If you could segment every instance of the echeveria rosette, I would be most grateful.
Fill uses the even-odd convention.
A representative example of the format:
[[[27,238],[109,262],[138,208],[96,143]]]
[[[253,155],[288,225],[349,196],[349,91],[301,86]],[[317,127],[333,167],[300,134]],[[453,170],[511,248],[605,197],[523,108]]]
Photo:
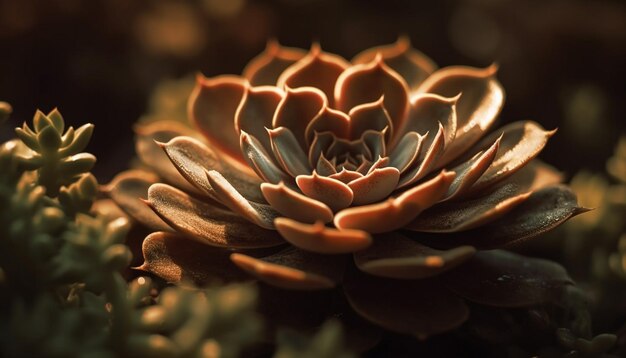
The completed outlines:
[[[530,121],[514,122],[487,135],[504,102],[504,92],[496,77],[497,67],[478,68],[455,66],[441,69],[402,38],[395,44],[365,50],[350,62],[315,45],[308,52],[272,43],[245,68],[243,76],[200,77],[188,104],[192,126],[160,120],[138,128],[137,155],[151,171],[132,171],[121,174],[109,187],[112,198],[132,216],[155,231],[143,241],[144,264],[140,267],[170,281],[236,277],[245,272],[271,285],[294,290],[328,289],[342,285],[349,304],[363,317],[387,329],[424,336],[439,333],[457,327],[469,317],[467,301],[496,307],[523,307],[541,304],[559,295],[563,287],[572,283],[563,268],[553,263],[494,249],[535,237],[581,212],[573,192],[559,184],[560,173],[535,158],[553,133]]]

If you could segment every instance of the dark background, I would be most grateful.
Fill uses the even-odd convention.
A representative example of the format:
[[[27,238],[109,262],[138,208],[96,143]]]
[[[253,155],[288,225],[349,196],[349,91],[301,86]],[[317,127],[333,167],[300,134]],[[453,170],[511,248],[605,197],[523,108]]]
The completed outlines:
[[[388,0],[384,1],[282,0],[253,1],[246,0],[0,0],[0,99],[11,103],[15,109],[12,120],[1,128],[0,140],[11,137],[11,127],[30,119],[37,108],[48,111],[57,106],[71,126],[91,122],[96,124],[95,136],[89,148],[100,159],[95,171],[102,183],[127,166],[132,154],[132,125],[146,110],[150,92],[162,79],[183,77],[199,70],[208,76],[226,73],[240,73],[247,61],[263,49],[268,37],[276,37],[282,44],[308,48],[312,40],[320,40],[323,49],[349,57],[368,47],[393,42],[399,34],[408,34],[415,47],[427,54],[441,66],[458,64],[485,66],[495,61],[500,64],[499,77],[507,92],[507,102],[500,118],[503,123],[523,119],[534,119],[547,128],[561,128],[541,156],[570,175],[583,168],[602,170],[620,134],[625,132],[624,106],[626,97],[626,1],[545,0],[529,1],[501,0],[434,1]]]

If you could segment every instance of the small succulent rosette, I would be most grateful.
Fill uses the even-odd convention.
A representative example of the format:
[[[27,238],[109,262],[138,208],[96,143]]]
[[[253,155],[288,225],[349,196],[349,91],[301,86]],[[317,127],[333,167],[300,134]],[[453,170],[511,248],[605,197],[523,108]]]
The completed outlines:
[[[250,62],[241,76],[199,77],[188,104],[190,124],[161,120],[138,126],[136,148],[143,167],[119,174],[108,187],[110,196],[129,215],[153,231],[143,242],[144,263],[140,268],[172,282],[190,280],[201,283],[250,275],[265,283],[287,290],[327,290],[338,287],[356,313],[377,325],[393,331],[426,336],[456,328],[469,317],[468,303],[500,307],[528,307],[554,300],[571,281],[563,268],[549,261],[529,258],[497,249],[535,237],[582,212],[572,191],[561,184],[561,173],[535,158],[555,131],[547,131],[533,121],[514,122],[496,130],[490,130],[504,103],[504,90],[496,78],[497,67],[478,68],[455,66],[438,69],[434,62],[411,46],[403,37],[395,44],[368,49],[349,61],[314,44],[308,52],[270,42],[264,52]]]

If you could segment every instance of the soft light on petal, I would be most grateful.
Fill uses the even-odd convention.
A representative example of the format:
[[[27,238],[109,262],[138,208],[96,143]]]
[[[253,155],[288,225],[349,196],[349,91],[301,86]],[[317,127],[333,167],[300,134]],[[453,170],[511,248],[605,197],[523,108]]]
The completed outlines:
[[[520,204],[499,219],[478,227],[472,230],[442,235],[433,234],[429,237],[425,234],[420,234],[420,241],[425,242],[435,247],[452,247],[465,244],[471,245],[481,249],[489,249],[500,248],[516,244],[529,239],[534,238],[562,224],[569,219],[588,210],[578,206],[576,196],[568,187],[561,185],[555,185],[546,187],[534,192]],[[491,210],[488,202],[476,209],[477,214]],[[462,213],[461,220],[469,218]],[[506,207],[509,202],[503,202],[502,206]],[[488,196],[484,200],[491,200]],[[469,219],[474,220],[470,214]],[[495,213],[499,212],[497,207]]]
[[[272,207],[283,215],[301,222],[308,223],[314,223],[320,221],[325,223],[332,221],[333,213],[329,207],[323,203],[301,194],[285,186],[283,183],[276,184],[263,183],[260,188],[268,202]]]
[[[349,186],[338,180],[327,177],[320,176],[315,172],[311,175],[303,175],[296,177],[296,182],[301,191],[306,195],[322,202],[329,206],[333,212],[340,210],[349,206],[352,202],[354,195]]]
[[[240,145],[245,159],[253,170],[263,179],[263,181],[276,184],[282,181],[289,183],[293,181],[293,179],[274,163],[273,157],[267,152],[261,143],[255,137],[250,135],[244,131],[241,131]]]
[[[320,154],[318,162],[316,168],[316,172],[321,175],[324,176],[328,176],[332,177],[332,176],[337,174],[336,167],[333,163],[333,162],[327,160],[323,154]],[[343,182],[345,181],[341,180],[339,180]]]
[[[321,156],[324,156],[324,153],[328,153],[328,150],[333,143],[337,140],[336,136],[331,132],[328,131],[324,132],[319,132],[315,131],[314,134],[314,138],[310,146],[308,155],[309,163],[313,166],[317,165],[319,161]]]
[[[277,81],[277,87],[282,88],[287,87],[291,88],[306,87],[304,86],[319,88],[329,99],[330,105],[334,107],[333,98],[333,94],[334,86],[340,74],[351,65],[350,63],[338,55],[323,52],[320,47],[319,43],[314,43],[307,55],[284,71]]]
[[[500,136],[491,146],[484,151],[477,154],[469,160],[451,170],[456,173],[456,177],[443,200],[450,200],[459,197],[469,190],[472,186],[488,169],[495,159],[499,149],[501,138]]]
[[[443,126],[440,122],[438,131],[436,133],[428,132],[423,142],[421,151],[414,165],[410,166],[402,175],[399,182],[399,188],[404,188],[413,184],[428,174],[433,167],[434,167],[444,151],[445,139],[445,135]]]
[[[243,270],[262,281],[271,285],[286,289],[305,290],[316,290],[333,288],[340,281],[345,263],[345,258],[340,256],[321,255],[301,250],[294,247],[290,247],[274,254],[258,259],[245,254],[235,253],[231,255],[231,260]]]
[[[284,95],[282,91],[274,87],[267,86],[255,87],[246,86],[246,90],[235,114],[234,122],[236,133],[244,131],[252,135],[259,140],[267,151],[271,151],[271,147],[269,139],[266,132],[266,128],[271,128],[273,117],[279,103]]]
[[[173,229],[162,220],[142,201],[148,198],[148,188],[154,183],[158,182],[158,177],[152,173],[140,170],[129,170],[116,175],[113,179],[105,188],[107,193],[122,210],[140,223],[153,230],[169,231]]]
[[[441,199],[445,194],[454,178],[454,173],[444,171],[436,177],[413,188],[403,193],[397,197],[391,198],[384,202],[348,208],[341,211],[335,215],[334,223],[337,228],[344,229],[348,228],[353,229],[358,229],[373,233],[380,233],[392,231],[403,227],[408,224],[424,210],[431,206]]]
[[[278,79],[282,72],[290,66],[305,56],[306,51],[298,48],[286,47],[280,45],[276,40],[273,39],[268,41],[265,51],[260,54],[249,62],[243,72],[243,76],[254,86],[271,85],[276,85]]]
[[[285,218],[277,218],[275,221],[276,230],[290,243],[304,250],[325,254],[335,254],[355,252],[367,248],[372,242],[371,237],[367,232],[359,230],[338,230],[334,228],[326,227],[321,221],[313,224],[308,224]]]
[[[273,118],[272,125],[275,128],[283,126],[291,130],[302,147],[306,149],[305,131],[309,123],[316,117],[322,113],[327,106],[327,99],[324,93],[317,88],[309,87],[303,87],[295,89],[286,88],[286,94],[279,104]]]
[[[497,66],[493,65],[484,69],[460,66],[446,67],[435,72],[419,86],[417,93],[432,93],[447,97],[454,97],[461,93],[460,97],[456,103],[456,111],[457,127],[455,139],[448,147],[443,156],[439,161],[437,167],[441,167],[462,154],[480,139],[493,123],[497,117],[504,102],[504,90],[495,77],[497,70]]]
[[[402,138],[392,152],[390,156],[390,165],[397,168],[402,173],[408,169],[413,164],[417,165],[416,160],[418,159],[422,144],[425,136],[423,136],[416,132],[407,132]]]
[[[148,204],[163,220],[180,232],[189,235],[200,242],[209,245],[228,248],[257,248],[277,246],[284,242],[274,230],[267,230],[247,221],[238,215],[228,211],[198,200],[175,188],[164,184],[153,184],[150,188],[148,194]]]
[[[439,204],[424,212],[406,227],[409,229],[419,231],[444,233],[462,231],[478,227],[501,217],[528,199],[531,193],[513,183],[509,185],[503,185],[487,195],[479,198]]]
[[[244,280],[246,276],[228,259],[233,251],[214,247],[197,242],[193,239],[179,233],[155,232],[147,236],[143,242],[142,248],[144,263],[136,269],[149,272],[171,283],[178,283],[191,282],[197,285],[202,286],[234,280]]]
[[[436,133],[439,129],[440,124],[443,127],[445,148],[449,147],[455,139],[457,130],[457,122],[456,105],[460,97],[460,94],[454,97],[449,98],[430,93],[419,93],[411,97],[410,101],[411,105],[408,117],[404,127],[400,129],[398,135],[395,139],[400,140],[399,136],[403,135],[408,132],[413,131],[422,134],[429,133]]]
[[[355,64],[363,64],[371,62],[379,53],[387,65],[403,77],[407,83],[411,91],[415,90],[437,67],[433,61],[422,53],[411,47],[410,39],[406,36],[400,36],[394,44],[379,46],[368,49],[355,56],[352,61]]]
[[[383,62],[382,57],[377,56],[371,63],[355,65],[349,68],[341,74],[337,81],[334,93],[335,101],[337,108],[345,112],[349,111],[353,108],[361,104],[374,102],[384,96],[383,104],[388,113],[394,128],[401,128],[409,110],[409,90],[407,85],[403,78],[397,73],[391,69]]]
[[[364,176],[363,174],[357,171],[354,171],[348,170],[344,168],[338,173],[336,173],[328,176],[331,178],[336,179],[346,184]]]
[[[272,206],[247,200],[233,187],[231,183],[218,172],[214,170],[210,170],[206,174],[209,182],[220,202],[235,212],[238,213],[253,223],[261,227],[268,229],[274,229],[273,221],[279,214]]]
[[[383,104],[384,100],[383,95],[379,99],[373,102],[361,104],[354,107],[349,111],[350,122],[349,123],[349,137],[352,139],[360,138],[367,130],[382,131],[387,128],[386,136],[387,140],[391,137],[394,129],[389,115]]]
[[[234,127],[235,114],[246,89],[246,80],[236,76],[224,75],[209,79],[198,75],[196,86],[189,99],[188,110],[191,121],[213,146],[236,160],[243,161],[239,146],[239,134]]]
[[[270,140],[272,150],[276,159],[287,173],[294,177],[310,173],[312,169],[309,164],[307,156],[294,135],[290,130],[284,127],[277,127],[276,129],[267,129]]]
[[[192,184],[214,199],[218,198],[208,181],[206,175],[206,170],[216,170],[223,174],[233,185],[238,191],[248,199],[254,201],[265,202],[259,187],[261,180],[253,173],[239,170],[239,166],[234,166],[230,164],[233,162],[224,161],[211,149],[199,141],[189,137],[177,137],[164,144],[160,144],[163,149],[171,161],[182,175]]]
[[[313,119],[307,126],[305,130],[305,135],[307,144],[310,144],[314,141],[315,133],[328,132],[332,132],[336,137],[347,139],[349,138],[350,117],[343,112],[326,107],[323,112]]]
[[[485,138],[479,145],[479,149],[495,137],[501,133],[502,139],[499,152],[490,167],[472,187],[472,191],[479,191],[509,176],[514,173],[525,165],[539,154],[555,131],[545,131],[541,126],[534,122],[530,121],[513,122]]]
[[[352,189],[354,196],[352,205],[363,205],[377,202],[386,198],[396,189],[400,175],[398,169],[394,167],[387,167],[385,168],[375,169],[375,170],[362,177],[356,179],[348,183],[348,186]]]
[[[154,122],[135,126],[135,131],[137,134],[135,141],[135,150],[141,162],[155,171],[163,180],[187,191],[192,192],[203,193],[198,189],[184,178],[170,161],[167,156],[156,142],[166,142],[178,136],[195,136],[197,132],[179,122],[169,121],[156,121]]]

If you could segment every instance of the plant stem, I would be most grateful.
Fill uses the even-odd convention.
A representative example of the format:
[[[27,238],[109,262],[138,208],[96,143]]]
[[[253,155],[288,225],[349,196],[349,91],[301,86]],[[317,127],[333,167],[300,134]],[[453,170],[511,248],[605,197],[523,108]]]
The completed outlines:
[[[118,272],[111,272],[105,280],[105,293],[108,301],[112,307],[112,321],[110,333],[110,341],[113,348],[121,354],[125,350],[126,344],[126,340],[129,334],[130,328],[130,324],[129,319],[131,315],[130,308],[126,299],[126,283],[125,281]]]

